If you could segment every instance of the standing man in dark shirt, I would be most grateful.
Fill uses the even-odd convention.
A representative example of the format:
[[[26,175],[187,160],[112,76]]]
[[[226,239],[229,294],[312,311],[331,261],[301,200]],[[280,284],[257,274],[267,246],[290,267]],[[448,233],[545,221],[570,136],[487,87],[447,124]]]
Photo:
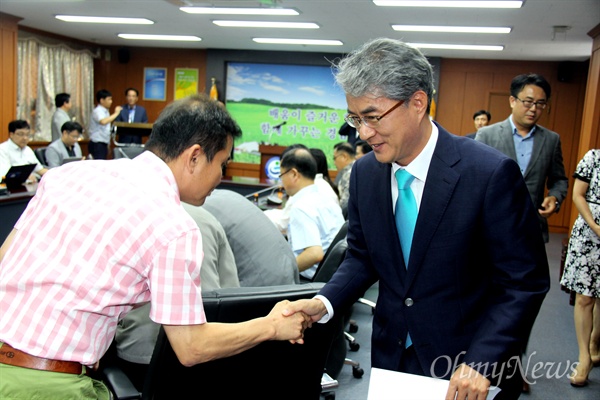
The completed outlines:
[[[148,123],[148,117],[145,108],[137,104],[139,96],[139,92],[137,89],[130,87],[125,92],[127,104],[123,105],[122,109],[115,121],[117,122],[140,123]],[[119,135],[119,143],[132,143],[141,144],[141,136],[137,135]]]

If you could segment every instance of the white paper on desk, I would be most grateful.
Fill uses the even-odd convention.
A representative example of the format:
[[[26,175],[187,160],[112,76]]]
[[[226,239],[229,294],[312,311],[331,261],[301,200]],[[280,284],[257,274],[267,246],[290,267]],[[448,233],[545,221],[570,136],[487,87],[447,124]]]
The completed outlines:
[[[449,381],[440,379],[398,372],[375,368],[371,368],[370,381],[367,400],[444,400],[448,389]],[[489,391],[486,400],[493,400],[496,395],[500,392],[499,388],[492,386]]]

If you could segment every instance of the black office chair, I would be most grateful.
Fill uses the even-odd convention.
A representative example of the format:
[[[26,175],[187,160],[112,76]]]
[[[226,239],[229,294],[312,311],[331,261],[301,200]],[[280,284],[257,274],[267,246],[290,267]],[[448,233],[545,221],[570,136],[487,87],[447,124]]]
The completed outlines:
[[[47,147],[39,147],[34,150],[36,157],[43,166],[47,166],[48,165],[47,162],[45,155]]]
[[[322,381],[325,364],[333,338],[343,331],[343,321],[338,318],[326,324],[315,324],[306,331],[303,345],[293,345],[288,342],[276,341],[265,342],[237,355],[188,367],[180,364],[171,347],[163,328],[161,328],[142,393],[137,392],[118,368],[108,367],[104,369],[106,381],[117,399],[163,399],[188,398],[195,393],[197,397],[230,399],[245,398],[276,399],[319,399],[322,391]],[[207,321],[218,322],[239,322],[266,315],[278,301],[285,299],[294,300],[313,297],[323,285],[321,282],[302,285],[288,285],[254,288],[247,287],[220,289],[202,294]]]

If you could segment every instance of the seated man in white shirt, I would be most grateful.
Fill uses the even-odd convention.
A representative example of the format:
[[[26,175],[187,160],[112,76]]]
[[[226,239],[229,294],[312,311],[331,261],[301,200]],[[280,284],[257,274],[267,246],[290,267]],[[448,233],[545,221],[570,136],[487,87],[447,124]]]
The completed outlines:
[[[316,161],[307,149],[297,148],[285,153],[281,161],[280,178],[285,190],[294,200],[294,204],[290,211],[289,225],[287,231],[288,240],[295,254],[300,274],[306,278],[311,279],[329,246],[343,224],[344,220],[340,206],[331,199],[322,195],[314,183],[317,167]]]
[[[24,120],[15,120],[10,122],[8,126],[9,132],[9,140],[0,144],[0,176],[4,177],[10,168],[13,166],[32,164],[37,164],[29,179],[34,182],[38,180],[36,175],[42,176],[48,170],[40,163],[32,149],[27,145],[32,137],[29,124]]]
[[[76,157],[83,159],[82,151],[78,142],[80,140],[83,130],[82,126],[78,122],[68,121],[63,124],[61,128],[62,135],[59,139],[52,142],[46,150],[45,156],[48,168],[54,168],[62,165],[63,160],[67,158]]]

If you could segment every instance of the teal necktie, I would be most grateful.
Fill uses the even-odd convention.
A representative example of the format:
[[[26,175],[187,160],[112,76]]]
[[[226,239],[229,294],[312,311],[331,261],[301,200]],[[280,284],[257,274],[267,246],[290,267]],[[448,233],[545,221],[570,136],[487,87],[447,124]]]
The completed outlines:
[[[418,214],[418,210],[415,198],[410,186],[414,178],[410,173],[402,169],[398,169],[395,174],[398,185],[398,196],[395,208],[395,219],[406,268],[408,268],[408,264],[414,230]],[[408,332],[405,344],[405,348],[412,346],[412,340]]]
[[[406,267],[408,268],[408,264],[414,230],[418,214],[418,210],[415,198],[410,186],[414,178],[410,173],[403,169],[396,170],[395,176],[398,183],[398,197],[395,208],[395,215],[396,225]]]

